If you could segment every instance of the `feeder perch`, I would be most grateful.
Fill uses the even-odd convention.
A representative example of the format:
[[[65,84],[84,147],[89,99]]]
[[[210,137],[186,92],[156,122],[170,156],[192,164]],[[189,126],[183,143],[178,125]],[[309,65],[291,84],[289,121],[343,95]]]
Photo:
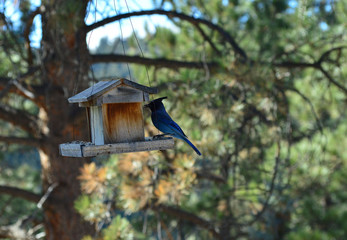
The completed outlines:
[[[87,142],[77,141],[69,143],[60,144],[60,152],[62,156],[77,157],[91,157],[103,154],[120,153],[144,151],[161,150],[173,148],[174,140],[170,137],[156,139],[144,137],[144,123],[142,103],[149,100],[149,94],[153,94],[157,93],[157,88],[153,88],[141,85],[123,78],[118,80],[101,81],[89,88],[68,99],[69,103],[78,103],[80,107],[86,107],[87,109],[91,142]]]

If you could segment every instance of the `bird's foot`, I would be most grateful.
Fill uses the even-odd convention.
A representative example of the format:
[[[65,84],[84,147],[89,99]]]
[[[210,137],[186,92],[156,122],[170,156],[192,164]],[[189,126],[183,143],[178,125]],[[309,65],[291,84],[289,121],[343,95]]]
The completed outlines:
[[[153,140],[157,140],[162,138],[170,134],[160,134],[158,135],[153,136]]]

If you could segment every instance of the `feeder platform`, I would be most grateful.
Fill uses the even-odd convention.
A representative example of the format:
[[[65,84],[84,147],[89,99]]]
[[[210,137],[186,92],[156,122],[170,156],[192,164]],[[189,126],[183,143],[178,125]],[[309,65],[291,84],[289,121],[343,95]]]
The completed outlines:
[[[76,141],[69,143],[60,144],[59,148],[61,156],[72,157],[94,157],[99,155],[110,154],[124,153],[145,151],[162,150],[173,148],[174,144],[174,141],[172,137],[154,138],[149,137],[142,141],[127,142],[121,143],[116,143],[101,145],[96,145],[90,142]]]

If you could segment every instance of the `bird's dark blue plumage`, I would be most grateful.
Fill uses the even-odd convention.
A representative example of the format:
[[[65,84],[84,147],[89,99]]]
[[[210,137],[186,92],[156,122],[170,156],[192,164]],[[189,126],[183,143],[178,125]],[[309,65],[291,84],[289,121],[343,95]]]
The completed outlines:
[[[172,120],[172,119],[166,111],[164,106],[162,102],[162,100],[168,98],[166,97],[161,97],[163,98],[159,98],[152,101],[147,105],[146,106],[150,108],[152,113],[151,114],[151,118],[154,125],[157,129],[164,133],[183,140],[191,146],[198,155],[201,155],[200,151],[190,142],[185,134],[178,124]]]

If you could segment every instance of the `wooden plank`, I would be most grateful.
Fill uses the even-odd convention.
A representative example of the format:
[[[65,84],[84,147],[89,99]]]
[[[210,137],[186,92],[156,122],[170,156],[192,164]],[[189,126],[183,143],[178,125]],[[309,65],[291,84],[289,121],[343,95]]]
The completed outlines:
[[[143,102],[147,102],[150,101],[149,94],[145,92],[143,92]]]
[[[121,80],[123,84],[134,88],[148,93],[151,94],[156,94],[158,93],[158,89],[155,87],[148,87],[137,83],[124,78],[120,79],[120,82]]]
[[[82,145],[84,144],[78,143],[64,143],[59,145],[59,149],[60,155],[70,157],[82,157]]]
[[[84,102],[88,101],[96,97],[101,95],[105,92],[112,88],[122,84],[123,83],[119,80],[111,80],[109,81],[101,81],[97,83],[83,91],[73,96],[68,99],[69,103],[73,103]]]
[[[103,122],[102,107],[100,106],[91,106],[90,109],[90,129],[92,140],[92,142],[96,145],[103,145],[104,143],[104,135]]]
[[[128,142],[139,141],[144,140],[144,130],[143,111],[142,106],[140,102],[136,102],[134,103],[118,103],[106,104],[102,105],[103,123],[104,137],[105,143],[115,143]]]
[[[86,107],[97,106],[96,100],[94,99],[92,99],[92,100],[84,102],[79,102],[78,105],[79,103],[79,107]]]
[[[145,141],[141,141],[126,143],[121,143],[102,145],[98,146],[94,145],[90,145],[82,146],[82,153],[83,157],[93,157],[98,155],[109,154],[125,153],[134,152],[146,151],[161,150],[170,149],[174,147],[174,140],[170,137],[166,137],[168,138],[163,138],[155,140],[151,139],[146,139]]]
[[[141,85],[135,82],[128,80],[124,78],[120,78],[122,79],[118,79],[106,81],[101,81],[95,84],[87,89],[73,96],[68,99],[69,103],[73,103],[86,102],[98,97],[102,95],[106,92],[121,85],[124,86],[128,86],[138,90],[146,92],[150,94],[154,94],[158,92],[158,89]]]
[[[118,87],[113,89],[105,93],[97,99],[97,105],[105,104],[110,103],[126,103],[143,102],[143,91],[138,90],[130,87],[124,86],[120,86]]]

